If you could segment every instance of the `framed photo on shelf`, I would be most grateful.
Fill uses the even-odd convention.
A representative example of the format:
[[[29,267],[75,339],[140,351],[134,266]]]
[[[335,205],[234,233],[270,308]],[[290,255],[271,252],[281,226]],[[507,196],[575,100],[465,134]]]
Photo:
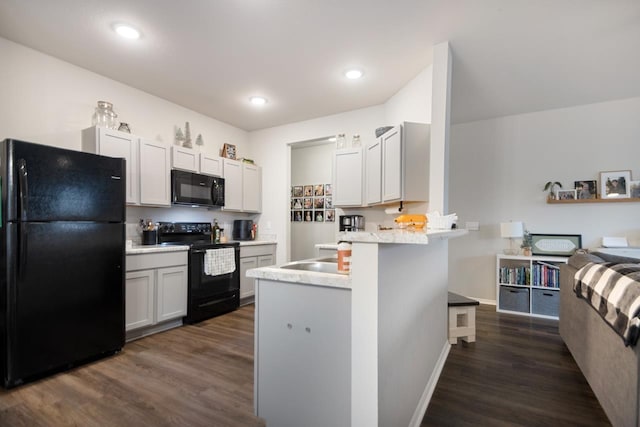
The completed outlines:
[[[640,198],[640,181],[630,181],[630,197],[635,198]]]
[[[574,254],[576,250],[581,248],[582,242],[582,235],[560,234],[531,234],[532,242],[532,255],[557,256],[563,256],[568,257]]]
[[[222,157],[235,160],[236,158],[236,146],[231,144],[225,143],[223,146],[222,153]]]
[[[575,189],[571,190],[566,190],[559,189],[556,193],[556,199],[559,200],[575,200],[576,198],[576,193],[577,193]]]
[[[298,198],[303,197],[303,186],[293,186],[292,189],[292,196]]]
[[[600,172],[600,190],[601,198],[630,198],[630,194],[631,170],[622,170],[620,171],[610,171]]]
[[[597,181],[593,180],[584,180],[580,181],[574,181],[574,187],[577,193],[576,198],[579,199],[593,199],[597,198]]]

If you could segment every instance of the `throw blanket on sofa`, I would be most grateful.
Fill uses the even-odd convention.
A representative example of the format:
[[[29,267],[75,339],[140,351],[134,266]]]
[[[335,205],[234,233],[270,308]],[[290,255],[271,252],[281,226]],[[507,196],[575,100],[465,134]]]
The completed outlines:
[[[640,321],[638,317],[640,313],[640,264],[626,263],[619,264],[608,262],[606,263],[589,263],[577,271],[574,278],[574,291],[578,297],[584,298],[623,339],[626,346],[635,345],[640,334]]]

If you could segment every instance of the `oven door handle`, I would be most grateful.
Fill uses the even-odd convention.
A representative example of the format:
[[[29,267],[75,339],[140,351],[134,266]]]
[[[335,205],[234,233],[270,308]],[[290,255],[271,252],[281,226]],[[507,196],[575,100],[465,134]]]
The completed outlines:
[[[197,254],[204,253],[207,251],[205,250],[191,250],[192,255],[193,254]]]

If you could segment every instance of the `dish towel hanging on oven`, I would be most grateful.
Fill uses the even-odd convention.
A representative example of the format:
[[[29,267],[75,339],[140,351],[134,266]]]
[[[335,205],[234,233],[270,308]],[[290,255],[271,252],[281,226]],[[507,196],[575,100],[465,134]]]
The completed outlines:
[[[222,248],[220,249],[210,249],[206,250],[204,258],[204,271],[205,275],[215,276],[234,272],[236,268],[235,261],[235,248]]]

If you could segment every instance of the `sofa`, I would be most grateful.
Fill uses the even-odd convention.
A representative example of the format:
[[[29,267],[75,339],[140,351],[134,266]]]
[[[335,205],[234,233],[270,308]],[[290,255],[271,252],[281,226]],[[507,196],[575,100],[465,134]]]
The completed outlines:
[[[588,262],[640,262],[640,260],[619,257],[596,252],[594,253],[579,253],[569,258],[568,263],[560,267],[560,303],[559,330],[562,338],[585,377],[613,426],[618,427],[639,427],[640,419],[639,381],[640,375],[640,342],[635,346],[625,346],[622,338],[607,324],[596,310],[584,299],[577,297],[573,289],[575,273]]]

